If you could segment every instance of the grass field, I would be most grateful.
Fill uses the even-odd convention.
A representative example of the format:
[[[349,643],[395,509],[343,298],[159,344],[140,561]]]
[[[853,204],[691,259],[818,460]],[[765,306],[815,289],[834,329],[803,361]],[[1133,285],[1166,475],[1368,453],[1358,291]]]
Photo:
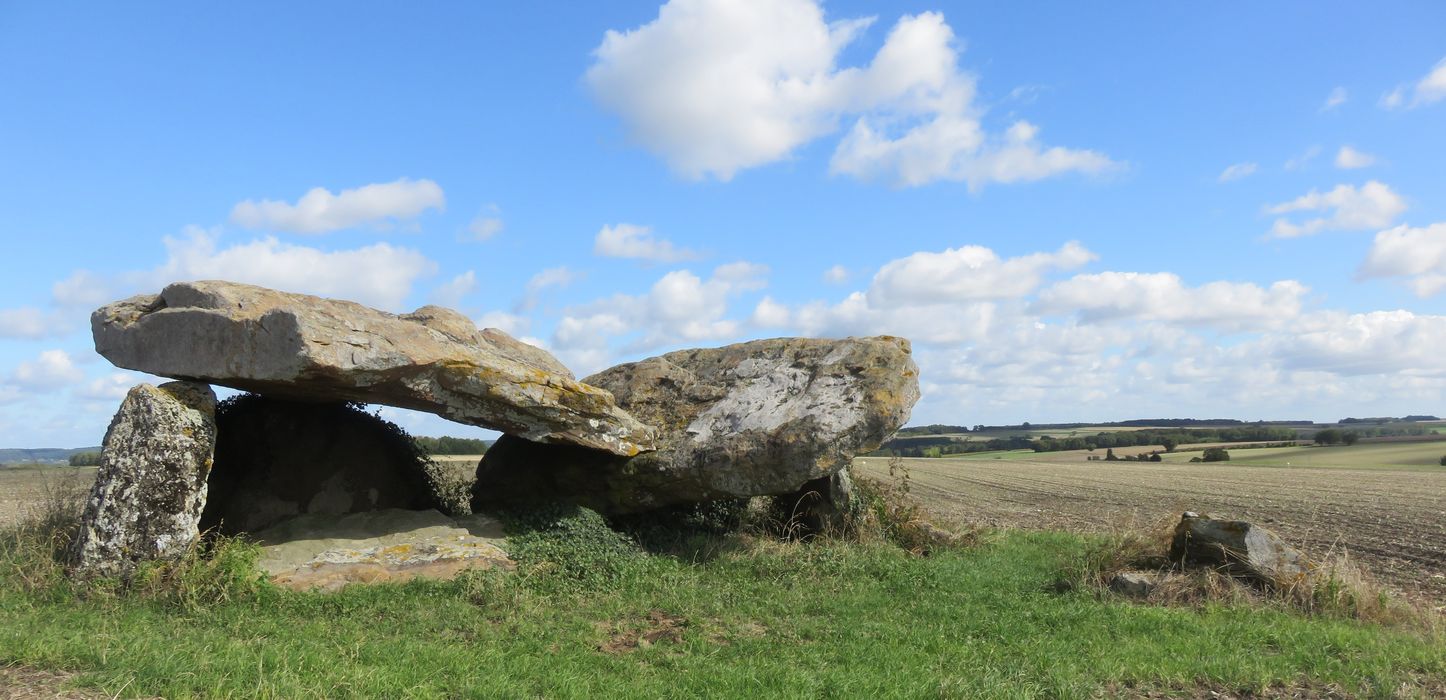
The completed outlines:
[[[77,673],[74,680],[120,696],[291,698],[313,697],[459,698],[604,697],[936,697],[1013,698],[1323,696],[1429,697],[1446,687],[1446,644],[1423,633],[1252,607],[1171,608],[1137,605],[1085,591],[1054,593],[1050,585],[1079,555],[1083,540],[1068,534],[1011,532],[974,547],[919,557],[883,544],[788,544],[714,539],[713,548],[676,555],[630,556],[608,578],[574,586],[554,586],[582,568],[544,561],[510,577],[350,588],[338,594],[299,594],[271,588],[194,608],[102,596],[79,599],[54,587],[28,593],[10,571],[0,570],[0,662]]]
[[[1085,452],[1034,453],[1027,451],[977,454],[959,458],[906,459],[914,494],[933,510],[955,521],[1034,529],[1063,528],[1085,531],[1106,531],[1128,522],[1164,522],[1187,510],[1260,522],[1317,555],[1342,546],[1386,582],[1439,603],[1446,602],[1446,468],[1413,463],[1396,467],[1379,460],[1420,460],[1427,449],[1441,450],[1440,442],[1362,444],[1350,447],[1308,447],[1232,450],[1229,463],[1135,462],[1085,461]],[[862,457],[854,462],[858,473],[885,477],[888,459]],[[1269,459],[1295,462],[1300,453],[1322,462],[1316,465],[1268,466]],[[1255,452],[1284,455],[1255,462],[1248,456]],[[1117,455],[1149,448],[1117,448]],[[1197,456],[1187,453],[1169,458]]]
[[[1422,442],[1383,442],[1361,443],[1350,446],[1323,446],[1307,445],[1278,448],[1261,448],[1230,451],[1232,465],[1348,469],[1392,470],[1414,469],[1446,471],[1439,463],[1446,451],[1446,441]],[[1171,462],[1186,461],[1199,454],[1184,453],[1164,454],[1164,459]]]

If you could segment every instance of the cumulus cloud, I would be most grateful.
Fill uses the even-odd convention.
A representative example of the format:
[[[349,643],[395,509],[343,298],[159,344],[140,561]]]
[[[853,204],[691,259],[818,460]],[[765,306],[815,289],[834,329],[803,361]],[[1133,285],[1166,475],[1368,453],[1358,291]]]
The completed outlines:
[[[1386,109],[1412,108],[1430,104],[1446,99],[1446,58],[1443,58],[1423,77],[1415,83],[1398,86],[1381,98],[1380,105]]]
[[[234,206],[230,221],[245,228],[274,230],[305,234],[319,234],[366,225],[388,225],[399,221],[413,219],[430,209],[442,209],[446,205],[442,187],[427,179],[414,181],[402,178],[391,183],[371,184],[334,194],[327,189],[319,187],[309,190],[294,204],[276,200],[244,201]]]
[[[113,299],[113,294],[106,279],[100,275],[86,270],[77,270],[68,277],[52,285],[52,300],[57,306],[66,307],[95,308]]]
[[[479,241],[486,241],[501,233],[505,227],[501,214],[500,208],[493,204],[487,204],[483,209],[469,224],[463,237],[464,240]]]
[[[0,338],[11,339],[41,339],[58,335],[57,320],[54,315],[33,307],[20,307],[8,309],[0,309]]]
[[[1255,173],[1259,166],[1253,162],[1243,162],[1241,163],[1233,164],[1224,169],[1218,177],[1218,182],[1223,183],[1245,178]]]
[[[883,306],[925,305],[967,301],[992,300],[1021,297],[1038,287],[1044,274],[1053,270],[1077,268],[1095,259],[1095,255],[1076,242],[1069,242],[1053,253],[1038,253],[1002,260],[992,249],[973,245],[937,252],[921,252],[885,263],[875,276],[868,292],[870,301]]]
[[[1446,354],[1439,350],[1446,345],[1446,316],[1420,315],[1404,310],[1358,313],[1324,311],[1310,314],[1299,319],[1291,333],[1265,340],[1270,352],[1289,368],[1319,371],[1339,375],[1358,375],[1399,373],[1426,376],[1446,377]]]
[[[430,303],[452,308],[459,306],[462,299],[477,289],[477,283],[475,271],[470,270],[458,275],[434,289],[430,296]]]
[[[960,69],[954,33],[941,14],[932,12],[900,17],[867,66],[839,68],[840,53],[874,22],[873,18],[827,21],[817,0],[670,0],[652,22],[625,32],[608,31],[585,78],[602,106],[622,116],[636,142],[665,159],[674,170],[687,177],[729,180],[740,170],[786,159],[802,146],[836,131],[850,118],[854,122],[833,155],[830,171],[868,179],[884,179],[906,186],[942,180],[967,181],[974,189],[988,182],[1020,182],[1072,171],[1096,173],[1116,165],[1101,153],[1043,146],[1035,140],[1036,127],[1020,121],[1001,138],[989,138],[979,121],[983,110],[974,104],[975,78]]]
[[[747,262],[735,262],[717,266],[706,280],[687,270],[670,271],[659,278],[646,293],[639,295],[621,294],[567,309],[555,328],[551,345],[574,366],[589,370],[601,368],[612,353],[612,340],[626,341],[623,352],[640,352],[675,343],[713,341],[736,337],[745,328],[742,321],[729,317],[729,302],[745,292],[760,290],[766,286],[767,266]]]
[[[1341,86],[1337,86],[1331,92],[1319,110],[1324,112],[1333,110],[1348,101],[1348,94],[1347,89]]]
[[[848,281],[851,275],[849,270],[841,265],[835,265],[825,270],[822,276],[824,281],[830,284],[842,284]]]
[[[622,223],[615,225],[604,225],[595,237],[594,252],[598,256],[637,259],[652,262],[676,262],[695,259],[701,256],[698,252],[675,246],[672,242],[654,236],[651,227]]]
[[[1368,167],[1377,163],[1377,157],[1355,149],[1348,145],[1344,145],[1338,150],[1335,160],[1336,167],[1342,169],[1355,169]]]
[[[9,382],[16,386],[31,390],[52,390],[64,387],[81,381],[84,376],[83,371],[75,365],[69,354],[62,350],[55,349],[43,351],[36,359],[20,363],[13,372]]]
[[[1193,325],[1205,325],[1230,329],[1272,327],[1299,315],[1307,288],[1294,280],[1278,281],[1266,289],[1254,284],[1215,281],[1196,287],[1187,287],[1178,275],[1171,273],[1104,272],[1096,274],[1081,274],[1042,290],[1032,308],[1035,312],[1046,314],[1076,313],[1085,321],[1125,319]]]
[[[1327,230],[1364,230],[1389,226],[1407,207],[1405,200],[1386,185],[1373,180],[1358,188],[1344,183],[1325,193],[1314,190],[1292,201],[1266,206],[1265,213],[1279,215],[1297,212],[1329,211],[1329,215],[1293,222],[1283,217],[1276,219],[1270,232],[1273,237],[1286,238],[1310,235]]]
[[[128,276],[132,287],[151,290],[177,280],[223,279],[315,295],[342,298],[393,311],[401,310],[416,281],[436,273],[437,265],[416,250],[379,243],[355,249],[331,251],[284,243],[271,236],[222,248],[219,233],[189,226],[182,237],[163,239],[168,256],[164,263],[153,270]]]
[[[552,288],[566,288],[583,277],[582,273],[577,272],[565,266],[559,266],[552,268],[544,269],[531,277],[525,285],[523,298],[518,304],[516,310],[522,312],[529,311],[536,307],[543,293]]]
[[[1408,286],[1420,297],[1431,297],[1446,290],[1446,221],[1418,229],[1404,225],[1377,233],[1369,252],[1359,271],[1361,278],[1406,277]]]

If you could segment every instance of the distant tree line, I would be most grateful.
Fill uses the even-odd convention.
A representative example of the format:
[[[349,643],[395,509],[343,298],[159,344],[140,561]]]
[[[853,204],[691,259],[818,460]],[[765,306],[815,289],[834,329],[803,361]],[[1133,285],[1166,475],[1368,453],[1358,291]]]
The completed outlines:
[[[895,439],[886,443],[874,454],[881,456],[928,457],[987,451],[1029,449],[1042,452],[1152,445],[1161,445],[1169,452],[1179,445],[1212,442],[1283,442],[1298,439],[1297,431],[1291,428],[1252,424],[1243,424],[1239,426],[1206,429],[1144,430],[1100,433],[1086,436],[1032,438],[1025,436],[1016,436],[979,441],[963,441],[944,437],[932,438]]]
[[[1314,437],[1314,442],[1321,445],[1335,445],[1340,444],[1349,445],[1353,445],[1360,439],[1361,435],[1358,431],[1352,430],[1344,430],[1336,428],[1331,428],[1318,431]]]
[[[413,439],[417,446],[429,454],[434,455],[475,455],[485,453],[490,443],[481,439],[462,438],[449,436],[436,437],[420,436],[414,436]]]
[[[1431,415],[1410,415],[1399,418],[1393,417],[1376,417],[1356,418],[1350,417],[1339,420],[1337,424],[1346,425],[1368,423],[1382,424],[1398,422],[1412,422],[1435,421],[1441,420],[1437,416]]]
[[[1311,426],[1312,421],[1255,421],[1251,422],[1234,419],[1205,419],[1176,418],[1172,419],[1137,419],[1113,422],[1032,424],[1028,422],[1015,425],[961,425],[935,424],[907,427],[898,432],[898,437],[937,435],[974,432],[1000,432],[1038,430],[1075,430],[1086,427],[1125,428],[1153,427],[1170,428],[1211,428],[1241,426]]]

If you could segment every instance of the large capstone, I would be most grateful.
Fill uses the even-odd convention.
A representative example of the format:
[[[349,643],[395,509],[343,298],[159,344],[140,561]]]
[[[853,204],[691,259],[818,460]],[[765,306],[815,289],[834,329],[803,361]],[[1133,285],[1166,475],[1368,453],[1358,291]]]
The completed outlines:
[[[141,295],[107,305],[94,312],[91,321],[96,350],[117,366],[182,379],[197,380],[281,398],[308,401],[357,401],[427,411],[458,422],[486,427],[540,442],[578,445],[627,457],[652,447],[651,430],[617,406],[609,392],[575,380],[552,356],[493,329],[479,331],[469,319],[452,310],[430,305],[406,315],[395,315],[347,301],[327,299],[223,281],[173,283],[157,295]]]
[[[426,474],[426,459],[398,426],[349,404],[295,402],[245,394],[222,402],[216,417],[218,436],[208,498],[201,522],[201,528],[227,534],[254,533],[286,519],[305,514],[333,516],[387,509],[427,510],[437,506],[437,500]]]
[[[139,562],[177,558],[184,555],[199,535],[198,523],[206,497],[216,435],[214,416],[216,398],[209,385],[173,381],[158,387],[143,383],[130,390],[110,424],[104,440],[100,466],[86,506],[73,552],[75,569],[83,575],[129,575]]]
[[[474,488],[474,509],[556,500],[574,502],[608,513],[638,512],[676,504],[798,492],[806,483],[829,477],[848,465],[855,454],[875,449],[905,423],[920,391],[908,340],[885,336],[836,340],[791,338],[755,341],[713,349],[684,350],[608,369],[583,380],[612,392],[621,408],[658,429],[657,450],[628,459],[574,447],[543,444],[505,435],[483,456]]]

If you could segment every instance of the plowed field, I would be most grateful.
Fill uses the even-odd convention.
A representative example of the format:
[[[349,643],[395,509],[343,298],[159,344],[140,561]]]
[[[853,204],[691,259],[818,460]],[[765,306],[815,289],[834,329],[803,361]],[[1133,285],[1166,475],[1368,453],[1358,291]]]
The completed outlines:
[[[958,522],[1012,527],[1105,530],[1129,523],[1161,523],[1185,510],[1257,522],[1275,530],[1306,551],[1318,555],[1344,547],[1348,554],[1385,582],[1437,601],[1446,600],[1446,468],[1409,470],[1236,466],[1222,463],[1190,464],[1085,461],[1083,455],[1052,454],[1042,461],[1011,454],[1003,459],[906,459],[913,494],[942,517]],[[855,461],[856,473],[887,479],[887,458],[861,458]]]

